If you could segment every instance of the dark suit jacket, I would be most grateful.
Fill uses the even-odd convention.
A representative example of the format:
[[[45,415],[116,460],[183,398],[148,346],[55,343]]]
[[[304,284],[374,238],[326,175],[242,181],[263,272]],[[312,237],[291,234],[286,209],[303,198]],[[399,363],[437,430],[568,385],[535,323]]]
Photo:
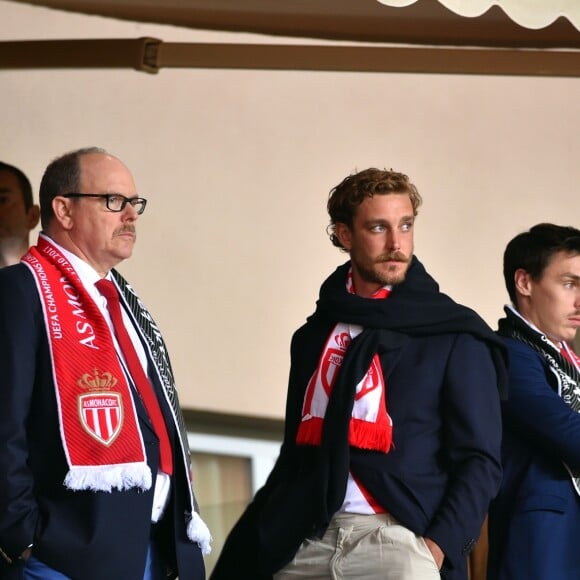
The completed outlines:
[[[508,400],[502,403],[504,419],[504,439],[502,445],[504,477],[497,499],[492,502],[489,518],[489,555],[488,576],[489,580],[571,580],[580,578],[580,550],[577,545],[580,534],[580,499],[562,462],[577,470],[580,469],[580,415],[572,410],[557,393],[557,380],[542,356],[521,341],[506,338],[510,359],[510,394]]]
[[[475,544],[490,501],[497,491],[501,477],[500,458],[501,426],[496,372],[487,345],[468,334],[444,334],[427,337],[409,337],[399,350],[380,355],[386,383],[387,409],[393,420],[394,448],[387,454],[350,448],[350,468],[375,498],[400,522],[417,534],[430,537],[438,543],[446,555],[441,577],[454,580],[467,578],[466,557]],[[295,440],[306,386],[315,368],[331,328],[311,320],[294,334],[284,442],[279,458],[266,484],[258,493],[230,534],[212,575],[212,580],[228,580],[232,578],[266,579],[290,561],[304,539],[322,530],[312,530],[311,519],[318,496],[312,493],[318,455],[315,448],[295,445]]]
[[[35,557],[68,576],[84,580],[142,580],[147,549],[152,531],[150,522],[154,488],[144,492],[135,490],[106,492],[70,491],[62,485],[68,468],[61,442],[50,354],[41,305],[32,275],[25,265],[17,265],[0,271],[0,549],[13,561],[32,542]],[[178,572],[182,578],[201,579],[205,577],[203,560],[198,546],[187,539],[185,513],[188,508],[188,483],[179,453],[174,452],[175,470],[170,501],[165,514],[155,531],[170,577]],[[139,398],[134,396],[151,473],[156,474],[158,469],[159,443]],[[179,449],[170,414],[163,397],[158,395],[174,445],[174,451]],[[154,388],[159,392],[161,388],[155,377],[151,377]]]

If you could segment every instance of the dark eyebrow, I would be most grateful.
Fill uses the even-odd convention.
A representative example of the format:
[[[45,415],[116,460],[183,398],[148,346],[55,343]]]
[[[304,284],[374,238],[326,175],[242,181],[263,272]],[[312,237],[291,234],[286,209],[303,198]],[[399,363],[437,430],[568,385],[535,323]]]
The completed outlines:
[[[375,219],[370,219],[365,222],[365,224],[373,224],[388,225],[390,222],[387,220],[381,218],[377,218]],[[405,216],[400,219],[398,223],[410,222],[408,221],[414,222],[415,220],[415,216],[411,215],[407,216]]]

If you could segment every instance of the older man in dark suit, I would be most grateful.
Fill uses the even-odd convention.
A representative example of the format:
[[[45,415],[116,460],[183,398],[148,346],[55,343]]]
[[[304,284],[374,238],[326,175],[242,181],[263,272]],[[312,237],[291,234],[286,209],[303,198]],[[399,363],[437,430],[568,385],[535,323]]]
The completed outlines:
[[[156,580],[178,577],[199,580],[205,577],[202,553],[209,550],[209,532],[199,515],[191,484],[189,453],[167,350],[155,323],[135,293],[113,267],[131,256],[136,238],[136,224],[147,202],[137,195],[132,175],[121,161],[100,149],[90,148],[69,153],[53,161],[45,171],[40,188],[42,231],[37,244],[24,256],[23,263],[0,270],[0,532],[0,556],[25,579]]]

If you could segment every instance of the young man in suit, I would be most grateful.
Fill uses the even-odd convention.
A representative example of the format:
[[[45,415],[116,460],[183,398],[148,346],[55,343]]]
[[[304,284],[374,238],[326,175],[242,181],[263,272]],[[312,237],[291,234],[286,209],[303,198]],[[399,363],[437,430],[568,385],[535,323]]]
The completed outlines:
[[[30,182],[26,176],[21,170],[14,166],[0,161],[0,268],[18,263],[29,247],[29,235],[31,230],[35,228],[39,220],[39,207],[33,203],[33,194]]]
[[[294,335],[291,347],[291,362],[283,447],[266,485],[257,494],[229,536],[212,575],[213,580],[322,578],[368,580],[466,579],[466,557],[474,547],[491,498],[495,495],[501,476],[499,452],[501,433],[498,387],[505,372],[502,347],[490,328],[473,312],[445,296],[414,255],[413,231],[421,197],[406,175],[392,171],[369,169],[347,177],[331,191],[328,203],[331,242],[351,257],[323,282],[315,312]]]
[[[504,434],[502,453],[504,477],[497,499],[492,502],[489,518],[489,553],[488,576],[489,580],[568,580],[580,578],[580,552],[576,544],[580,530],[580,360],[570,347],[580,325],[580,230],[542,222],[508,242],[504,255],[504,277],[511,304],[505,307],[506,317],[499,321],[499,332],[509,350],[509,398],[503,402]]]
[[[202,553],[209,549],[209,532],[199,515],[192,488],[188,446],[167,350],[154,321],[132,289],[114,267],[131,256],[136,239],[136,224],[147,203],[137,194],[132,174],[120,160],[96,147],[71,152],[53,161],[46,169],[40,187],[42,234],[20,263],[0,271],[0,553],[6,564],[23,580],[79,578],[86,580],[158,580],[178,577],[199,580],[205,577]]]

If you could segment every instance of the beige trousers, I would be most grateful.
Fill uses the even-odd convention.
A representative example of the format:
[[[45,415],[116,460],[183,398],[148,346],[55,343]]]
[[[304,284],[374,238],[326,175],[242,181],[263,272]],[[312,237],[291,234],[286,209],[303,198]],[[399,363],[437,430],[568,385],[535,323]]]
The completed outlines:
[[[400,524],[389,514],[366,515],[339,513],[333,518],[323,538],[306,539],[299,549],[293,561],[273,576],[275,580],[294,580],[302,578],[328,580],[440,580],[440,575],[437,566],[424,540]]]

